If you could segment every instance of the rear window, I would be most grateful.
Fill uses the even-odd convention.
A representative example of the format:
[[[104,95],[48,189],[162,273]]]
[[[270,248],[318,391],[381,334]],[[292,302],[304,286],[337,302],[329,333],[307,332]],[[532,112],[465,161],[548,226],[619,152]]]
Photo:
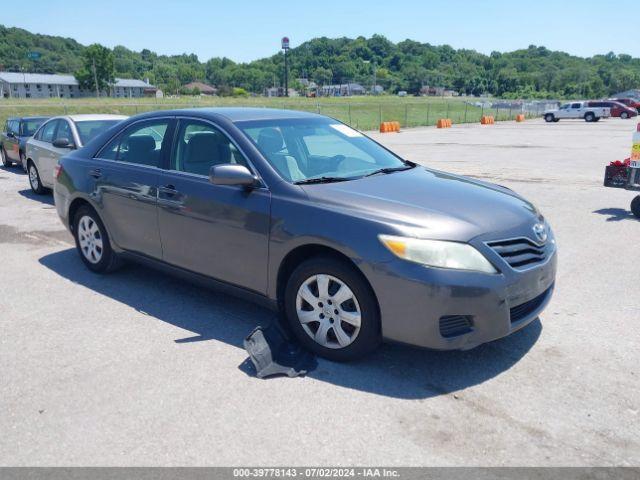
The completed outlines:
[[[107,130],[121,121],[122,120],[95,120],[91,121],[87,120],[88,121],[79,121],[75,123],[82,145],[84,145],[97,136]]]
[[[46,119],[33,119],[29,120],[24,120],[22,123],[22,129],[21,136],[33,136],[36,131],[45,120]]]

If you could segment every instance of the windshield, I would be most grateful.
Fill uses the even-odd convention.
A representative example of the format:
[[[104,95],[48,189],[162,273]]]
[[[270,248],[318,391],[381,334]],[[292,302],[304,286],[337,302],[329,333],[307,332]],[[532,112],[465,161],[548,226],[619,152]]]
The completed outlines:
[[[31,119],[22,121],[22,131],[21,135],[27,137],[33,136],[36,131],[39,127],[47,118],[43,118],[41,119]]]
[[[86,145],[91,140],[95,137],[121,121],[122,120],[97,120],[77,121],[75,123],[82,145]]]
[[[320,119],[290,119],[238,122],[237,126],[250,138],[265,157],[284,179],[291,182],[299,182],[314,178],[351,179],[361,177],[383,169],[404,167],[408,164],[376,143],[355,130],[334,120],[321,118]]]

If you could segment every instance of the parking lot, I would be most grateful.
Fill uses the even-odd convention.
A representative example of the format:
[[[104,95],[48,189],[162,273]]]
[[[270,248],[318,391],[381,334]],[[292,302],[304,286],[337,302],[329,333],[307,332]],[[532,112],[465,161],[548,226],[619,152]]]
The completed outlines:
[[[640,222],[629,214],[630,192],[601,187],[605,163],[628,157],[636,122],[611,119],[596,123],[576,121],[455,125],[449,129],[422,128],[372,136],[411,161],[509,186],[536,203],[555,229],[560,256],[556,295],[540,320],[512,336],[466,352],[432,352],[390,344],[358,363],[336,364],[323,360],[306,378],[258,380],[250,375],[241,341],[258,324],[266,324],[273,314],[257,306],[185,283],[140,266],[129,266],[109,276],[95,276],[84,267],[56,214],[52,197],[32,195],[25,175],[18,168],[0,169],[0,388],[0,465],[114,465],[290,465],[294,458],[297,465],[581,465],[637,465],[640,461],[640,254]]]

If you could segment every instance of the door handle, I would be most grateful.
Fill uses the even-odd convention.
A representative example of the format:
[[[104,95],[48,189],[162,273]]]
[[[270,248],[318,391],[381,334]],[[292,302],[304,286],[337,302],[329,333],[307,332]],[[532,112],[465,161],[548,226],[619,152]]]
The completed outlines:
[[[102,174],[101,170],[96,168],[97,169],[90,170],[88,175],[96,179],[100,178],[102,175]]]
[[[162,187],[159,187],[159,192],[164,194],[167,196],[174,196],[178,194],[179,193],[175,188],[173,185],[166,185]]]

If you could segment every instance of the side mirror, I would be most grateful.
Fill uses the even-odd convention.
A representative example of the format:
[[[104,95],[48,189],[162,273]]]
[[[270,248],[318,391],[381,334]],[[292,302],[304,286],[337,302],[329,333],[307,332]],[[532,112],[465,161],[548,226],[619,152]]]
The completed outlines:
[[[221,164],[219,165],[215,165],[210,168],[209,177],[210,182],[215,185],[225,185],[242,186],[249,189],[256,185],[258,181],[257,177],[248,170],[245,166],[236,164]]]
[[[53,145],[54,147],[59,148],[68,148],[70,149],[74,148],[74,145],[69,139],[65,137],[61,137],[54,140]]]
[[[9,138],[15,138],[15,133],[11,131],[10,131],[8,132],[7,132],[6,136]]]

